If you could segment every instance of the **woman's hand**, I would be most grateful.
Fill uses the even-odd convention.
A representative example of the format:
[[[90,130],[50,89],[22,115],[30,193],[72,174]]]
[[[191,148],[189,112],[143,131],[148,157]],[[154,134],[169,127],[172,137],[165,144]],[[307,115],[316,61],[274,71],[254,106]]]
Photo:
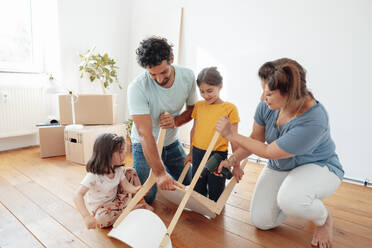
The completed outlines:
[[[227,160],[222,160],[220,164],[217,171],[219,172],[217,173],[221,173],[223,167],[224,167],[230,170],[231,166],[231,163]]]
[[[232,126],[227,116],[223,116],[225,117],[222,117],[218,120],[216,125],[216,129],[220,134],[221,135],[228,140],[230,140],[231,136],[233,135],[233,131]]]
[[[229,162],[226,160],[222,160],[220,163],[219,167],[217,168],[217,172],[216,170],[213,174],[220,177],[223,177],[223,174],[221,172],[223,167],[224,167],[230,170],[231,167]]]
[[[244,172],[241,168],[239,164],[238,166],[234,166],[232,173],[233,175],[236,179],[237,183],[239,183],[239,182],[242,178],[244,174]]]
[[[224,167],[230,170],[232,166],[233,168],[232,175],[236,178],[237,182],[239,182],[244,174],[244,171],[241,169],[240,164],[237,160],[236,162],[236,156],[235,158],[232,154],[229,159],[221,161],[217,171],[220,174],[223,168]]]
[[[96,219],[92,216],[90,215],[88,215],[84,217],[84,221],[87,228],[88,229],[95,229],[97,227],[97,223]]]
[[[184,162],[184,166],[185,166],[189,163],[192,163],[192,152],[190,152],[185,158]]]

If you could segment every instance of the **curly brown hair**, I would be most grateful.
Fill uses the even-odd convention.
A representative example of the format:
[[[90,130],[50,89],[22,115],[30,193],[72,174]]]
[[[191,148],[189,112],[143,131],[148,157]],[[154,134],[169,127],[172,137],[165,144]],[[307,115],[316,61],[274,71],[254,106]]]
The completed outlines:
[[[168,43],[167,39],[155,36],[145,39],[140,42],[140,46],[136,50],[137,60],[138,64],[144,68],[156,66],[161,64],[165,60],[170,64],[173,59],[173,54],[172,45]]]

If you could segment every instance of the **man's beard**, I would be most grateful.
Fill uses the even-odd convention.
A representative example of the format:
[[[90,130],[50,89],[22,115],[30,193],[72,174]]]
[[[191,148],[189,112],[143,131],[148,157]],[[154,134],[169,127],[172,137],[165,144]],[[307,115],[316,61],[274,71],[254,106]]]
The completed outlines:
[[[156,79],[156,82],[159,84],[157,85],[164,86],[169,82],[170,78],[171,77],[164,79],[163,83],[159,83]]]

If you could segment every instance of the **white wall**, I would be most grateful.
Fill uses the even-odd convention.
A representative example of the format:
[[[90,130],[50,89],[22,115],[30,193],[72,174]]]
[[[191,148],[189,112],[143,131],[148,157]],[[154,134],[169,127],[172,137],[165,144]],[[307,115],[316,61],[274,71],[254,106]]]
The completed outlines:
[[[177,60],[178,41],[180,14],[179,1],[169,0],[156,1],[148,0],[142,0],[138,1],[132,1],[132,15],[130,37],[131,37],[130,41],[128,61],[129,67],[128,71],[129,81],[133,80],[135,76],[139,75],[144,69],[137,64],[136,59],[135,51],[141,41],[144,39],[154,35],[167,38],[169,42],[173,45],[173,49],[175,57],[175,64]]]
[[[240,132],[246,135],[250,133],[255,109],[259,99],[260,90],[257,69],[266,61],[282,57],[297,59],[308,70],[308,86],[327,109],[330,115],[332,135],[336,143],[336,150],[339,155],[348,177],[372,180],[372,171],[369,160],[369,142],[372,138],[368,128],[372,118],[369,100],[369,93],[372,87],[368,60],[372,57],[372,34],[368,28],[372,26],[372,2],[367,0],[333,0],[323,1],[287,0],[277,1],[273,0],[251,1],[237,0],[233,1],[159,0],[127,0],[89,1],[57,0],[57,28],[50,31],[51,36],[61,39],[48,42],[48,63],[44,66],[58,78],[65,86],[81,93],[89,93],[100,92],[96,81],[93,85],[86,79],[80,79],[78,54],[96,45],[99,52],[106,52],[118,62],[119,70],[119,81],[126,87],[128,83],[143,70],[135,62],[135,51],[140,40],[151,35],[158,35],[166,37],[175,45],[175,53],[177,49],[180,7],[184,7],[183,38],[181,44],[181,64],[194,70],[196,75],[203,67],[217,65],[224,78],[223,99],[235,103],[239,108],[241,119]],[[111,91],[119,94],[119,121],[127,120],[126,91],[120,91],[116,88]],[[186,127],[181,133],[181,139],[188,140],[188,131]]]
[[[96,0],[59,0],[58,2],[60,49],[61,55],[61,71],[59,80],[63,83],[66,88],[71,89],[75,92],[84,94],[95,93],[102,93],[101,87],[98,81],[92,83],[85,77],[81,80],[78,66],[81,61],[78,53],[84,53],[95,45],[96,47],[95,52],[106,53],[117,62],[118,70],[118,79],[125,90],[120,90],[116,84],[112,86],[109,92],[118,94],[118,121],[122,122],[127,120],[126,98],[126,90],[128,83],[127,73],[129,60],[128,59],[131,13],[131,2],[126,0],[108,0],[104,1]]]
[[[126,90],[128,83],[128,60],[131,14],[131,0],[108,0],[104,1],[94,0],[81,0],[77,1],[71,0],[33,0],[34,31],[38,33],[36,36],[38,45],[43,51],[43,58],[41,72],[51,74],[65,87],[79,93],[102,93],[98,82],[91,83],[87,78],[80,79],[80,73],[78,67],[80,60],[79,53],[85,52],[96,44],[96,52],[107,53],[117,61],[119,81],[124,89],[120,90],[116,85],[108,92],[118,94],[118,121],[122,122],[127,120],[126,95]],[[20,87],[31,84],[36,87],[45,87],[46,75],[39,75],[11,74],[11,76],[0,73],[0,90],[2,85],[16,85]],[[0,139],[0,151],[39,144],[37,135],[24,136]],[[55,100],[53,110],[58,114],[57,104]]]
[[[33,74],[23,73],[0,73],[0,91],[1,93],[3,88],[44,88],[47,80],[47,78],[44,72],[51,71],[55,72],[59,67],[57,24],[57,0],[51,0],[47,1],[41,0],[34,0],[31,2],[32,14],[32,25],[34,53],[35,53],[36,70]],[[0,151],[13,149],[35,145],[39,143],[38,137],[37,133],[33,134],[0,139]],[[1,107],[15,101],[15,99],[7,99],[10,101],[3,101],[0,94],[0,110],[1,112]],[[6,90],[2,92],[7,94]],[[45,102],[49,96],[46,96]],[[47,120],[47,116],[45,116],[45,121]],[[6,23],[1,24],[6,25]]]
[[[372,26],[372,2],[367,0],[313,1],[282,0],[248,1],[241,0],[231,1],[194,0],[182,1],[156,1],[156,5],[144,0],[137,0],[133,12],[140,24],[133,22],[132,27],[134,34],[157,34],[158,28],[170,27],[160,35],[175,37],[175,23],[165,21],[170,16],[178,12],[180,6],[184,6],[184,17],[183,36],[181,48],[181,64],[193,69],[197,74],[203,67],[217,65],[224,77],[224,87],[222,91],[222,98],[237,104],[241,117],[240,132],[246,135],[250,135],[254,112],[261,92],[257,72],[259,68],[266,61],[283,57],[294,58],[308,70],[308,86],[313,92],[316,98],[325,105],[330,117],[332,136],[336,144],[336,149],[348,177],[372,180],[372,171],[369,160],[369,141],[372,137],[368,129],[372,119],[369,100],[369,93],[372,89],[368,66],[372,53],[372,34],[368,28]],[[188,140],[188,131],[183,131],[181,139]],[[137,73],[131,69],[129,76],[134,78]],[[130,52],[134,53],[135,45],[131,43]],[[133,58],[130,63],[136,63]]]

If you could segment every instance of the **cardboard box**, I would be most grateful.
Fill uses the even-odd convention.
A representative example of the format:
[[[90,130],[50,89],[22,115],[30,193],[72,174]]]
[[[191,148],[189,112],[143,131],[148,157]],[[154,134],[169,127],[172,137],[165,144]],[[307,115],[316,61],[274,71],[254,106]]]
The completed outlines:
[[[66,155],[66,160],[85,165],[91,157],[93,152],[93,146],[96,139],[100,134],[107,133],[115,133],[120,136],[126,136],[126,128],[125,124],[118,124],[116,125],[109,125],[89,126],[73,125],[67,126],[64,132],[64,136]],[[80,128],[76,128],[75,126],[81,126]]]
[[[40,155],[42,158],[65,155],[64,133],[64,130],[65,126],[43,126],[39,128],[40,150]]]
[[[71,96],[69,95],[60,95],[58,96],[59,112],[60,118],[59,123],[63,125],[66,125],[73,124],[72,115],[72,111]]]
[[[74,98],[75,124],[94,125],[102,125],[106,124],[111,125],[117,123],[117,94],[103,94],[99,95],[89,94],[81,94],[76,98]],[[72,117],[71,96],[69,95],[59,95],[59,103],[60,119],[60,123],[64,125],[71,124],[73,123]]]

